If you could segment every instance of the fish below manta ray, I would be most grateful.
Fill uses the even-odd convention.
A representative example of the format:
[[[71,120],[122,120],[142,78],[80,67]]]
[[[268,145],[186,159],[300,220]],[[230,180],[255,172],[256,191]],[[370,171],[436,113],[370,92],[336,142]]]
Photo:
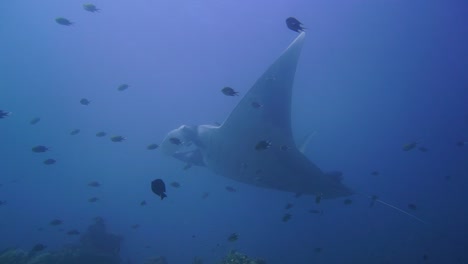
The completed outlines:
[[[262,75],[245,95],[221,126],[206,125],[190,126],[184,125],[168,133],[160,146],[162,152],[191,165],[205,166],[215,173],[237,181],[261,187],[290,192],[316,195],[322,198],[334,198],[348,196],[354,193],[341,182],[341,177],[326,174],[304,155],[297,147],[292,136],[291,119],[291,104],[292,90],[296,68],[306,33],[302,32],[282,54]],[[254,146],[263,141],[270,142],[271,146],[261,151],[256,150]],[[170,142],[173,137],[179,139],[184,144],[174,144]],[[263,107],[253,107],[259,104]]]

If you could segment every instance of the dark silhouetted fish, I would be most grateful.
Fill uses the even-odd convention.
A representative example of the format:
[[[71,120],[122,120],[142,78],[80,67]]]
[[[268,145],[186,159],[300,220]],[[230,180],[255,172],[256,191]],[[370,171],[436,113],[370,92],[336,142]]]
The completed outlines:
[[[33,152],[38,153],[42,153],[48,151],[49,149],[48,147],[41,145],[39,145],[32,148],[32,150]]]
[[[87,184],[87,185],[91,187],[99,187],[102,185],[98,182],[96,181],[92,181]]]
[[[238,240],[238,235],[237,233],[233,233],[226,239],[230,242],[234,242]]]
[[[229,96],[238,96],[238,92],[233,89],[234,88],[229,87],[225,87],[221,89],[221,91],[224,95]]]
[[[292,215],[287,213],[283,215],[282,220],[283,222],[287,222],[291,219]]]
[[[263,141],[260,141],[256,144],[255,149],[259,151],[262,150],[268,149],[268,148],[272,146],[271,141],[265,140],[261,140]]]
[[[147,150],[153,150],[158,148],[160,146],[157,144],[151,144],[147,146]]]
[[[144,200],[140,202],[141,207],[142,206],[144,206],[148,203]]]
[[[90,12],[94,12],[92,13],[97,12],[101,10],[99,9],[93,4],[83,4],[83,9]]]
[[[179,182],[174,182],[176,181],[172,182],[171,183],[170,185],[175,188],[180,188],[180,186],[181,186]]]
[[[352,204],[352,200],[350,199],[346,199],[342,202],[346,205],[351,205]]]
[[[121,142],[125,140],[126,140],[126,138],[122,136],[114,136],[109,139],[113,142]]]
[[[234,187],[230,186],[226,186],[225,189],[229,192],[236,192],[237,191]]]
[[[80,133],[80,129],[75,129],[71,131],[70,134],[71,135],[76,135]]]
[[[36,118],[31,119],[30,124],[33,125],[37,124],[41,119],[38,117],[34,117]]]
[[[98,197],[92,197],[88,199],[88,202],[93,203],[97,202],[99,199]]]
[[[96,132],[96,137],[103,137],[107,135],[107,133],[105,132],[98,132],[97,134]]]
[[[62,17],[59,17],[55,19],[56,23],[61,24],[59,25],[69,26],[73,24],[73,22],[71,22],[71,21],[67,19]]]
[[[33,252],[39,252],[45,249],[47,247],[43,244],[39,243],[35,245],[34,245],[32,249],[30,250]]]
[[[118,86],[117,90],[119,91],[123,91],[129,88],[129,85],[127,84],[123,84],[119,86]]]
[[[294,31],[299,33],[300,32],[304,31],[305,29],[306,28],[302,27],[303,24],[297,20],[297,19],[293,17],[290,17],[286,19],[286,23],[288,28]]]
[[[56,160],[54,159],[47,159],[42,162],[46,165],[51,165],[56,163]]]
[[[0,119],[7,117],[11,114],[11,112],[7,112],[2,110],[0,110]]]
[[[50,222],[49,224],[53,226],[57,226],[62,224],[63,222],[64,221],[57,219],[55,219],[51,221]]]
[[[80,233],[78,230],[74,229],[69,231],[68,230],[67,235],[73,236],[74,235],[79,235]]]
[[[168,196],[165,194],[166,190],[165,184],[162,179],[156,179],[151,182],[151,188],[152,192],[159,196],[160,196],[161,200]]]
[[[85,105],[89,105],[91,101],[87,100],[89,99],[83,98],[80,100],[80,104]]]

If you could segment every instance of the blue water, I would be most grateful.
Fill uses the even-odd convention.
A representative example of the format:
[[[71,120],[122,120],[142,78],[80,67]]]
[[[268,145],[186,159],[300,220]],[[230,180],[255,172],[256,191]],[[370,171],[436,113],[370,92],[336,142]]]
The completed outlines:
[[[209,263],[217,263],[231,248],[266,260],[268,264],[292,263],[467,263],[468,233],[468,145],[457,147],[457,141],[468,141],[468,26],[467,5],[464,1],[256,1],[182,0],[94,1],[101,12],[91,13],[83,10],[81,0],[17,1],[3,2],[0,12],[0,108],[13,114],[0,122],[0,200],[7,203],[0,206],[0,248],[17,247],[28,249],[40,241],[53,251],[80,239],[65,235],[70,228],[85,231],[94,216],[103,216],[110,232],[124,236],[121,259],[141,263],[148,257],[162,255],[171,263],[190,263],[195,255]],[[183,170],[184,164],[145,147],[152,143],[159,143],[169,131],[183,124],[207,124],[224,121],[241,97],[225,97],[219,89],[229,85],[243,94],[298,34],[287,29],[284,20],[290,16],[298,18],[307,28],[307,36],[298,67],[293,96],[293,130],[298,140],[312,131],[316,131],[305,154],[324,170],[344,171],[344,182],[360,194],[353,196],[351,205],[343,205],[343,199],[324,200],[317,206],[313,197],[256,188],[215,175],[203,167]],[[162,201],[150,191],[149,184],[155,178],[180,182],[181,188],[168,187],[168,198]],[[370,209],[368,195],[374,195],[423,219],[425,224],[380,203]],[[430,151],[403,151],[402,146],[416,140]],[[49,146],[52,151],[34,154],[30,149],[37,145]],[[55,17],[65,17],[75,23],[71,26],[57,25]],[[109,135],[123,135],[128,139],[121,143],[110,142]],[[57,217],[64,224],[55,228],[48,223]],[[226,237],[235,232],[240,236],[236,242],[229,242]],[[117,87],[125,82],[131,86],[127,91],[118,92]],[[57,164],[47,166],[42,163],[47,158],[56,158]],[[96,180],[103,185],[98,188],[87,187],[87,183]],[[289,222],[280,220],[286,212],[293,215]],[[101,130],[110,134],[100,139],[94,135]],[[86,97],[92,102],[86,107],[78,102]],[[229,184],[238,190],[234,194],[224,190]],[[42,118],[35,126],[28,123],[33,117]],[[68,134],[76,127],[82,131],[74,137]],[[95,204],[87,201],[93,195],[100,198]],[[323,210],[323,214],[310,214],[309,209]],[[294,203],[294,208],[284,210],[286,203]],[[417,205],[417,210],[407,209],[409,203]],[[210,193],[206,199],[200,198],[205,191]],[[139,206],[142,200],[147,200],[148,206]]]

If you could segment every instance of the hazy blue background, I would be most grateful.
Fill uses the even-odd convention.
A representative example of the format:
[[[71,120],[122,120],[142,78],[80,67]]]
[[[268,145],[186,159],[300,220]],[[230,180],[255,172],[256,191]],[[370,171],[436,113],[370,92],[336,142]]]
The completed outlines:
[[[123,235],[122,257],[140,263],[149,256],[165,255],[170,263],[190,263],[194,256],[201,256],[205,263],[215,263],[232,248],[265,260],[269,263],[467,263],[468,233],[468,146],[458,147],[455,142],[468,139],[468,21],[466,1],[315,1],[175,0],[93,1],[102,12],[92,13],[82,10],[83,1],[69,0],[30,1],[17,0],[3,2],[0,11],[0,108],[14,113],[0,122],[0,199],[8,202],[0,207],[0,248],[18,246],[28,249],[40,241],[53,250],[79,239],[65,234],[70,229],[84,230],[98,214],[106,219],[111,232]],[[307,26],[307,38],[298,67],[293,98],[293,128],[298,140],[311,131],[317,131],[305,153],[324,170],[343,170],[345,183],[364,195],[376,194],[384,200],[405,209],[410,202],[419,206],[415,214],[429,223],[423,224],[380,204],[369,209],[369,199],[362,195],[355,195],[351,206],[345,206],[342,199],[324,201],[317,207],[312,197],[295,198],[293,194],[255,188],[217,176],[202,168],[182,169],[184,165],[155,151],[146,150],[147,144],[160,142],[169,131],[183,124],[204,124],[223,121],[241,98],[224,96],[219,89],[229,85],[243,94],[298,34],[287,29],[284,21],[289,15],[297,18]],[[155,178],[181,182],[181,189],[167,188],[168,199],[163,201],[151,193],[148,183]],[[429,152],[402,151],[402,145],[419,139]],[[94,135],[99,131],[127,137],[127,141],[118,144]],[[291,221],[285,223],[281,221],[287,202],[294,204]],[[30,152],[34,145],[51,146],[51,152],[41,154]],[[69,27],[59,25],[53,20],[62,15],[76,24]],[[65,223],[59,228],[47,225],[54,218],[62,219]],[[46,158],[56,158],[57,164],[46,167],[42,162]],[[90,188],[86,184],[93,180],[102,182],[102,188]],[[235,231],[239,234],[238,242],[228,242],[227,237]],[[126,82],[132,87],[119,93],[116,87]],[[88,107],[78,103],[83,96],[92,101]],[[35,127],[28,123],[35,116],[42,120]],[[227,184],[238,188],[236,193],[225,192]],[[323,215],[310,214],[309,209],[323,209]],[[97,203],[87,203],[92,195],[101,198]],[[75,136],[68,135],[76,127],[82,132]],[[200,198],[205,191],[211,193],[207,199]],[[379,177],[369,174],[375,170],[381,171]],[[149,203],[144,207],[138,205],[142,199]],[[141,224],[139,229],[131,229],[132,224]],[[313,251],[316,247],[324,249],[320,254]]]

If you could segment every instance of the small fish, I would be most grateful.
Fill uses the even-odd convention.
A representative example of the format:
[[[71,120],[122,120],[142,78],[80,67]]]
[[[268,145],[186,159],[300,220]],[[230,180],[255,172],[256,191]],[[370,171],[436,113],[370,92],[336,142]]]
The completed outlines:
[[[45,249],[46,247],[46,246],[40,243],[39,243],[35,245],[34,245],[32,249],[30,250],[33,252],[39,252]]]
[[[55,19],[56,23],[57,23],[61,25],[68,26],[70,26],[74,23],[72,22],[71,21],[67,19],[62,17],[59,17]]]
[[[378,176],[380,174],[379,171],[372,171],[371,174],[373,176]]]
[[[422,146],[417,149],[422,152],[427,152],[428,150],[426,147]]]
[[[79,235],[80,233],[78,230],[74,229],[69,231],[68,230],[67,235],[73,236],[74,235]]]
[[[98,197],[92,197],[88,199],[88,202],[93,203],[97,202],[99,199]]]
[[[290,17],[286,19],[286,23],[288,28],[294,31],[299,33],[305,30],[305,28],[301,26],[304,25],[296,19],[297,18],[291,17]]]
[[[88,105],[92,102],[88,100],[89,99],[83,98],[80,100],[80,104],[84,105]]]
[[[141,226],[139,224],[135,224],[131,226],[133,229],[137,229]]]
[[[156,179],[151,182],[151,188],[152,192],[159,196],[161,199],[162,200],[168,196],[164,193],[166,192],[165,184],[162,179]]]
[[[126,140],[126,138],[122,136],[114,136],[109,139],[113,142],[121,142],[125,140]]]
[[[76,135],[80,133],[80,129],[75,129],[73,130],[68,134],[72,135]]]
[[[204,192],[201,197],[202,199],[206,199],[209,195],[209,192]]]
[[[283,215],[282,220],[283,222],[287,222],[291,219],[292,215],[287,213]]]
[[[236,92],[233,88],[229,87],[225,87],[221,89],[221,91],[224,95],[229,96],[238,96],[238,92]]]
[[[93,4],[83,4],[83,9],[90,12],[98,12],[101,10],[99,9]]]
[[[92,181],[87,184],[87,185],[91,187],[99,187],[102,185],[98,182],[96,181]]]
[[[266,140],[262,140],[260,141],[256,144],[255,148],[257,151],[264,150],[265,150],[272,146],[271,141]]]
[[[174,181],[173,183],[172,181],[170,185],[175,188],[180,188],[181,187],[180,183]]]
[[[378,196],[374,195],[373,195],[369,198],[371,198],[371,202],[369,206],[369,207],[373,207],[374,206],[376,201],[378,200]]]
[[[314,247],[314,252],[317,253],[321,253],[322,252],[322,248],[318,247],[316,247],[315,249]]]
[[[151,144],[147,146],[147,150],[153,150],[158,148],[160,146],[157,144],[153,144],[155,143]]]
[[[56,160],[54,159],[47,159],[42,162],[46,165],[51,165],[56,163]]]
[[[51,221],[50,222],[49,224],[53,226],[57,226],[62,224],[63,222],[64,221],[57,219],[55,219]]]
[[[251,105],[253,108],[258,109],[262,107],[263,107],[263,105],[257,102],[252,102]]]
[[[32,150],[33,152],[38,153],[42,153],[48,151],[49,149],[48,147],[40,145],[33,147]]]
[[[417,147],[415,146],[417,146],[419,142],[415,141],[404,145],[402,149],[405,151],[409,151],[415,148]]]
[[[321,201],[323,194],[321,193],[317,195],[316,194],[315,203],[318,204],[321,202]]]
[[[352,204],[352,200],[350,199],[346,199],[342,202],[346,205],[351,205]]]
[[[33,125],[37,124],[41,119],[38,117],[34,117],[36,118],[31,119],[30,124]]]
[[[226,186],[225,189],[229,192],[236,192],[237,191],[234,187],[230,186]]]
[[[2,110],[0,110],[0,119],[7,117],[11,114],[11,112],[7,112]]]
[[[140,202],[140,206],[144,206],[148,203],[144,200]]]
[[[291,209],[294,205],[291,203],[287,203],[285,207],[286,210]]]
[[[323,214],[323,210],[312,209],[308,211],[309,213],[316,214]]]
[[[229,235],[227,239],[229,242],[234,242],[238,240],[238,235],[237,233],[233,233]]]
[[[169,141],[173,144],[177,145],[181,145],[182,143],[182,141],[178,138],[174,137],[170,137],[172,138],[169,138]]]
[[[281,145],[280,148],[280,150],[285,151],[289,150],[290,148],[291,150],[291,147],[286,145]]]
[[[119,85],[117,89],[119,91],[123,91],[129,88],[129,85],[127,84],[121,84],[123,85]]]
[[[458,141],[456,145],[460,147],[462,147],[468,144],[468,142],[466,141]]]
[[[408,203],[408,208],[412,210],[417,210],[417,206],[414,204],[410,203],[409,205]]]
[[[101,132],[103,131],[96,133],[96,137],[103,137],[107,135],[107,133],[105,132]]]

